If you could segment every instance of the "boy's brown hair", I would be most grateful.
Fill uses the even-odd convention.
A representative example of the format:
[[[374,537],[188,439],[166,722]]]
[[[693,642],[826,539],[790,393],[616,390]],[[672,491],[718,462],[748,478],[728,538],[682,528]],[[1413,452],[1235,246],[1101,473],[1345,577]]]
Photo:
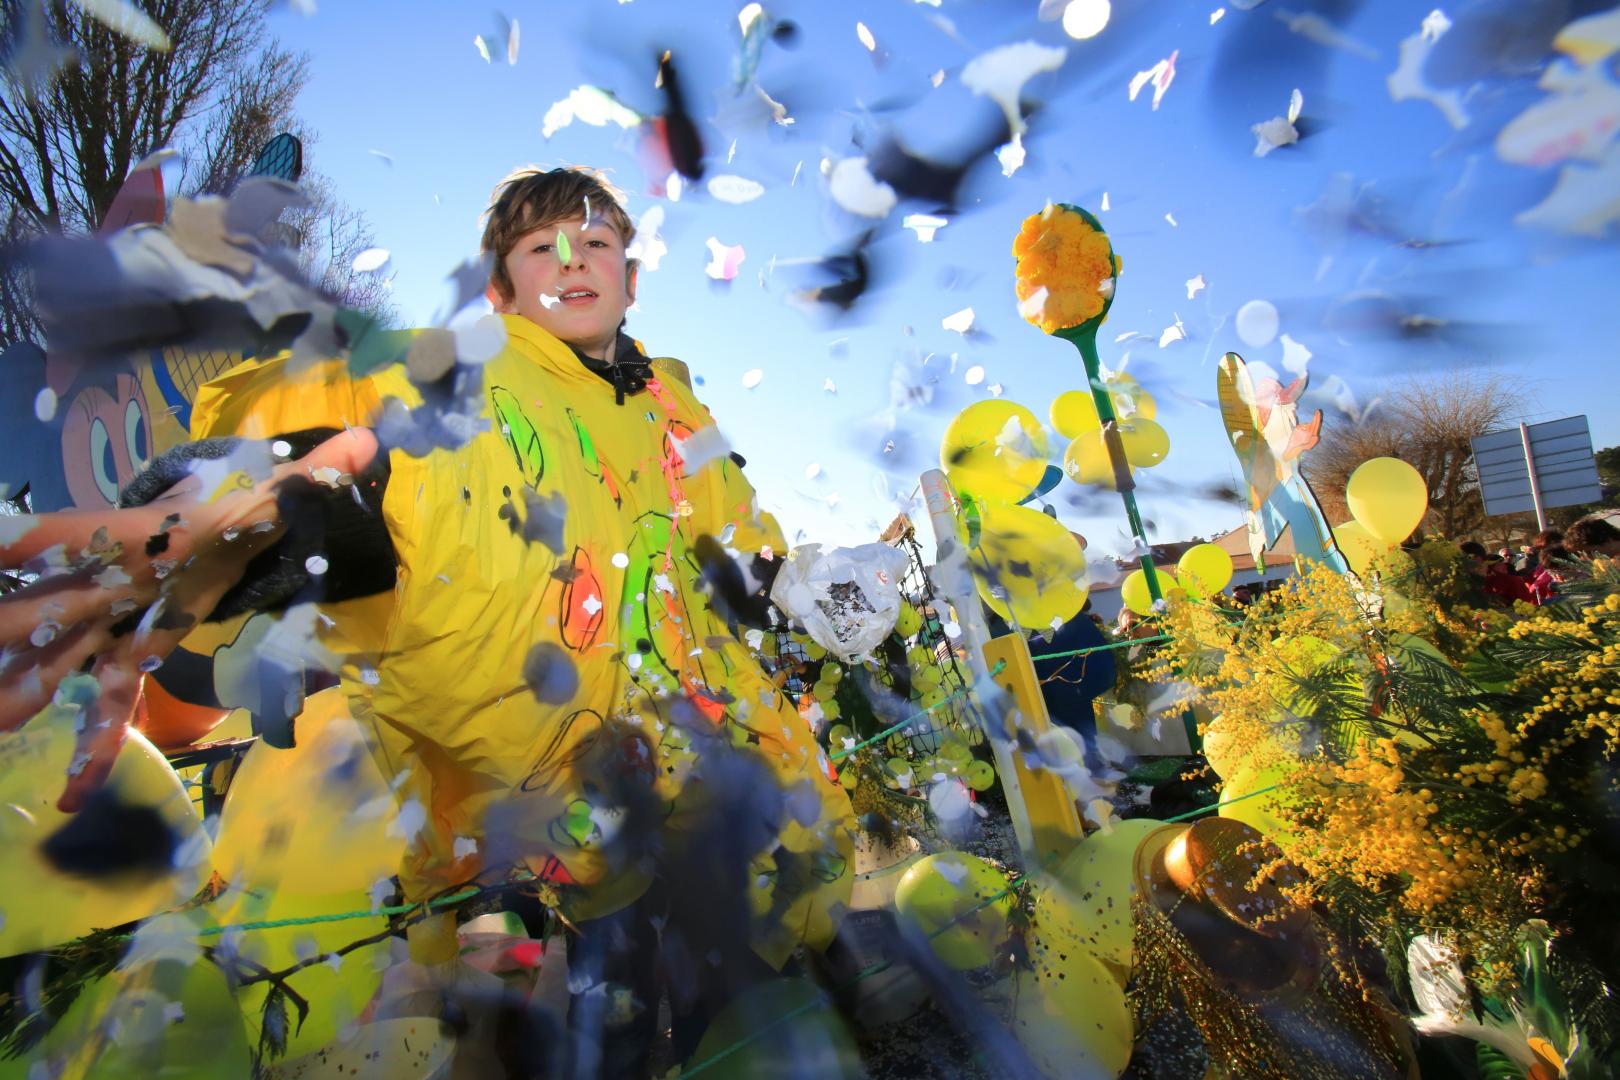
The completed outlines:
[[[621,194],[598,171],[584,167],[568,166],[545,170],[532,166],[521,168],[508,175],[494,188],[480,244],[481,254],[490,259],[490,281],[502,299],[511,300],[515,289],[503,260],[522,236],[544,226],[584,215],[588,204],[590,217],[610,223],[628,248],[637,230],[624,206]]]

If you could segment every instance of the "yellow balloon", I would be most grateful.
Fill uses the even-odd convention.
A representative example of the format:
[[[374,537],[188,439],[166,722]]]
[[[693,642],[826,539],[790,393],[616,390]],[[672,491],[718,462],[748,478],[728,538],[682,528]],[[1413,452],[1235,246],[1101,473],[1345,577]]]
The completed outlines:
[[[1346,499],[1352,514],[1372,535],[1387,545],[1400,544],[1420,524],[1428,506],[1427,487],[1422,475],[1412,466],[1394,457],[1379,457],[1363,462],[1350,476],[1346,490]]]
[[[1064,472],[1070,479],[1079,484],[1096,485],[1112,490],[1117,488],[1116,478],[1103,434],[1100,429],[1082,435],[1072,440],[1064,455]]]
[[[1121,598],[1126,607],[1140,615],[1149,615],[1153,613],[1153,601],[1145,571],[1139,568],[1127,576],[1121,586]],[[1175,592],[1184,592],[1180,583],[1169,569],[1161,566],[1156,568],[1159,587],[1162,597],[1173,601]]]
[[[929,938],[929,946],[944,963],[960,971],[989,965],[996,949],[1007,937],[1011,900],[1006,877],[983,859],[958,851],[945,851],[926,857],[909,867],[896,889],[895,902],[898,913]]]
[[[360,1017],[378,989],[390,950],[386,939],[349,952],[335,963],[324,962],[310,965],[287,977],[287,985],[311,1004],[310,1014],[300,1029],[295,1022],[288,1027],[287,1056],[294,1057],[318,1050]],[[272,971],[282,970],[309,956],[327,956],[338,949],[387,929],[386,916],[367,917],[241,931],[235,951],[243,958]],[[370,910],[373,906],[368,892],[360,890],[319,896],[278,893],[269,896],[245,891],[226,898],[217,916],[221,926],[300,919]],[[237,996],[249,1041],[258,1044],[268,982],[244,986]]]
[[[1131,906],[1138,889],[1135,877],[1135,859],[1139,846],[1151,834],[1165,828],[1186,829],[1150,819],[1114,820],[1108,830],[1090,833],[1060,864],[1055,875],[1058,888],[1037,892],[1034,916],[1041,938],[1050,944],[1075,943],[1079,949],[1100,959],[1122,988],[1128,980],[1133,962],[1134,923]]]
[[[309,895],[367,889],[378,880],[397,873],[405,844],[402,834],[387,834],[397,812],[387,782],[377,768],[339,687],[311,695],[296,723],[297,745],[287,751],[258,743],[249,750],[232,781],[222,812],[214,855],[215,870],[229,883]]]
[[[1190,595],[1197,598],[1206,598],[1220,593],[1232,579],[1233,565],[1230,555],[1221,547],[1212,543],[1203,543],[1190,548],[1183,554],[1177,565],[1177,579]]]
[[[1049,408],[1049,419],[1053,429],[1066,438],[1071,439],[1100,430],[1100,421],[1094,397],[1089,391],[1071,390],[1058,395]]]
[[[1226,782],[1220,796],[1219,816],[1247,823],[1270,838],[1287,838],[1294,831],[1279,815],[1279,809],[1297,804],[1299,796],[1289,785],[1295,769],[1282,765],[1256,769],[1239,769]],[[1277,789],[1257,795],[1269,786]]]
[[[1271,767],[1290,758],[1296,759],[1303,755],[1306,730],[1303,724],[1289,723],[1281,718],[1265,727],[1263,731],[1246,730],[1241,735],[1232,730],[1233,725],[1222,716],[1216,716],[1208,725],[1203,740],[1202,754],[1216,774],[1231,782],[1238,774],[1253,771],[1258,767]]]
[[[806,1076],[835,1080],[865,1076],[858,1047],[836,1007],[814,983],[804,978],[778,978],[752,986],[730,1002],[711,1020],[688,1066],[718,1080],[762,1080]]]
[[[392,1080],[427,1080],[441,1075],[455,1050],[455,1035],[436,1018],[414,1016],[379,1021],[359,1026],[348,1039],[329,1044],[312,1054],[278,1063],[271,1074],[286,1080],[348,1080],[362,1076],[388,1077]]]
[[[0,1075],[18,1078],[35,1075],[32,1065],[49,1063],[38,1075],[77,1077],[87,1080],[122,1080],[129,1077],[161,1077],[165,1080],[212,1080],[219,1077],[246,1077],[253,1073],[250,1044],[223,968],[200,956],[190,960],[160,959],[115,970],[85,987],[37,1047],[20,1060],[0,1062]],[[182,915],[170,933],[194,931],[208,921],[195,913],[190,919]]]
[[[1390,549],[1390,545],[1373,536],[1359,521],[1350,521],[1336,527],[1332,531],[1336,545],[1344,556],[1352,571],[1359,576],[1365,576],[1377,560]]]
[[[990,399],[966,406],[948,425],[941,444],[941,464],[956,490],[987,501],[1015,503],[1035,489],[1046,471],[1047,435],[1035,414],[1022,405],[1001,399]]]
[[[1038,924],[1030,949],[1034,973],[1020,973],[1013,982],[1014,1006],[1011,1028],[1041,1076],[1097,1077],[1120,1077],[1130,1062],[1134,1039],[1133,1018],[1123,990],[1100,961],[1082,949],[1049,946],[1042,941]]]
[[[1147,468],[1161,463],[1169,454],[1170,442],[1167,431],[1155,421],[1144,417],[1133,417],[1119,421],[1118,428],[1127,460],[1133,466]]]
[[[921,616],[909,602],[902,602],[896,624],[895,630],[903,638],[910,638],[919,632],[922,626]]]
[[[1014,619],[1022,627],[1044,629],[1071,619],[1082,607],[1089,591],[1084,553],[1073,534],[1059,521],[1033,508],[988,503],[981,507],[978,545],[969,549],[969,558],[981,598],[1004,619]],[[1004,595],[995,595],[991,588],[999,588]]]
[[[1108,382],[1116,415],[1127,418],[1137,418],[1151,420],[1156,419],[1156,401],[1130,376],[1121,374]]]
[[[209,843],[190,797],[162,754],[138,732],[131,732],[110,774],[106,788],[127,805],[155,810],[175,840],[170,870],[93,879],[63,873],[44,857],[42,844],[73,818],[55,809],[75,748],[75,726],[83,714],[76,708],[54,703],[17,730],[0,736],[0,864],[5,895],[0,904],[0,957],[41,950],[101,928],[111,927],[175,907],[191,899],[209,878]],[[56,695],[59,702],[71,701],[77,691],[93,692],[87,676],[73,676]]]

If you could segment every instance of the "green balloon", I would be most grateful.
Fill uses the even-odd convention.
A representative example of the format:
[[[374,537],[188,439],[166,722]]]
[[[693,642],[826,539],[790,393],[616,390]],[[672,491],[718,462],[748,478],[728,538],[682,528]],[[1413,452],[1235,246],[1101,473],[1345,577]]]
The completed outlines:
[[[989,789],[995,783],[996,775],[993,767],[987,762],[980,760],[975,760],[966,767],[965,778],[970,788],[977,792],[983,792]]]

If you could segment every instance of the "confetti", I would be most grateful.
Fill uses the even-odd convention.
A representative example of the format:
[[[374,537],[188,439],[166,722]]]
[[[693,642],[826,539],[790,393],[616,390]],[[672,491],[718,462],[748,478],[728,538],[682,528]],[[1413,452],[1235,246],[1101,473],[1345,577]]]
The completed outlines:
[[[1209,17],[1209,23],[1212,27],[1223,18],[1226,13],[1226,9],[1222,7],[1214,10]]]
[[[822,475],[822,466],[818,463],[812,463],[806,467],[805,472],[806,479],[814,480]]]
[[[1296,375],[1302,375],[1306,372],[1308,363],[1313,354],[1305,345],[1293,339],[1287,334],[1281,334],[1280,339],[1284,353],[1282,361],[1284,369]]]
[[[1132,79],[1129,85],[1129,100],[1134,102],[1144,86],[1151,82],[1154,89],[1152,101],[1152,110],[1156,111],[1175,77],[1175,64],[1180,50],[1175,50],[1170,56],[1144,71],[1138,72]]]
[[[491,63],[491,56],[489,48],[482,35],[476,35],[473,44],[483,60],[487,63]]]
[[[665,212],[663,207],[655,205],[649,208],[638,221],[636,235],[626,252],[628,258],[635,258],[642,269],[656,272],[663,256],[668,253],[668,248],[659,234],[659,230],[664,221]]]
[[[760,385],[764,376],[763,369],[755,368],[744,373],[741,381],[744,388],[753,389]]]
[[[518,20],[514,18],[511,22],[507,40],[507,65],[515,65],[518,59],[520,36]]]
[[[1164,215],[1165,220],[1173,227],[1178,227],[1178,223],[1172,213],[1168,212]]]
[[[995,154],[1002,168],[1002,175],[1009,178],[1025,163],[1026,153],[1022,143],[1021,133],[1015,133],[1011,141],[996,150]]]
[[[390,260],[390,253],[387,249],[379,247],[372,247],[362,251],[355,256],[352,262],[352,268],[355,273],[371,273],[383,267]]]
[[[1110,205],[1109,194],[1105,191],[1102,196],[1100,204],[1100,210],[1106,212],[1111,209]]]
[[[34,401],[33,409],[36,419],[43,423],[50,423],[56,415],[58,404],[57,393],[47,386],[40,389],[36,395]]]
[[[844,158],[831,166],[829,174],[829,189],[834,202],[845,210],[865,217],[882,218],[892,210],[898,201],[897,193],[889,184],[878,181],[871,175],[866,157]]]
[[[629,565],[629,558],[627,554],[623,552],[618,552],[613,555],[610,560],[613,566],[619,569],[626,569]]]
[[[1020,315],[1024,320],[1034,322],[1043,309],[1049,294],[1047,287],[1043,286],[1038,288],[1028,297],[1020,301],[1017,307]]]
[[[1386,79],[1386,87],[1393,101],[1415,100],[1426,101],[1439,110],[1450,125],[1457,131],[1467,126],[1469,119],[1463,104],[1463,94],[1457,89],[1438,90],[1430,86],[1423,74],[1438,35],[1432,40],[1425,28],[1401,40],[1399,48],[1397,67]]]
[[[1017,135],[1027,130],[1022,114],[1020,99],[1024,86],[1035,75],[1061,69],[1068,52],[1062,48],[1044,46],[1030,40],[999,47],[975,57],[964,66],[960,77],[963,84],[976,94],[988,97],[1002,108],[1012,134]]]
[[[1183,323],[1176,314],[1174,323],[1164,329],[1159,338],[1159,348],[1164,348],[1173,343],[1183,340],[1187,337]]]
[[[986,374],[983,365],[974,365],[965,372],[964,377],[966,384],[970,386],[976,386],[982,384]]]
[[[635,128],[643,122],[643,116],[618,101],[611,93],[594,86],[582,85],[571,91],[567,97],[552,104],[547,110],[542,122],[542,137],[549,139],[558,131],[576,121],[602,128],[611,123],[627,130]]]
[[[1207,284],[1202,274],[1200,274],[1186,281],[1187,297],[1190,300],[1196,297],[1197,293],[1206,288]]]
[[[876,46],[875,40],[871,32],[864,23],[858,21],[856,24],[856,32],[857,36],[865,48],[870,52],[875,52]]]
[[[706,242],[710,257],[710,261],[704,270],[710,278],[719,281],[731,281],[737,276],[738,270],[745,258],[745,250],[743,245],[727,246],[712,235]]]
[[[967,307],[946,317],[942,321],[942,328],[962,334],[966,334],[972,327],[975,316],[973,308]]]
[[[831,378],[827,378],[824,382],[824,391],[832,394],[836,394],[837,390],[836,386]]]
[[[946,227],[949,223],[947,219],[927,214],[909,214],[902,219],[902,226],[915,232],[919,242],[926,243],[933,241],[937,230]]]
[[[170,38],[158,24],[125,0],[73,0],[74,5],[115,33],[132,41],[159,52],[168,52],[171,48]]]
[[[734,175],[718,175],[711,178],[706,185],[710,195],[723,202],[734,205],[745,204],[761,197],[765,191],[764,187],[758,182]]]

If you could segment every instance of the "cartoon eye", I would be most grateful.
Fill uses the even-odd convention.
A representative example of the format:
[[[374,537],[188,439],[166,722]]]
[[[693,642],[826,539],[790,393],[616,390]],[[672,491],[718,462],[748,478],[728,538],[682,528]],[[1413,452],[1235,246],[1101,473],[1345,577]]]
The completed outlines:
[[[148,466],[148,434],[143,412],[138,401],[132,400],[126,403],[124,421],[126,445],[132,473],[138,474]]]
[[[90,433],[90,465],[97,488],[109,504],[116,504],[119,489],[117,466],[110,435],[103,420],[98,417],[92,421]]]

